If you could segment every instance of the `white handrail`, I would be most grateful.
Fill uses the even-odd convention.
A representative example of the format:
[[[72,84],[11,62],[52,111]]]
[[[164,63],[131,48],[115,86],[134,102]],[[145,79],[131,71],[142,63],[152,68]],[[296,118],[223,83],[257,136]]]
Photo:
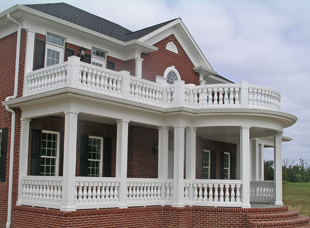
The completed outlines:
[[[118,72],[82,62],[76,56],[68,57],[68,62],[55,65],[28,73],[25,80],[24,96],[36,94],[57,89],[64,87],[70,87],[108,95],[164,108],[169,107],[189,107],[193,109],[236,108],[249,108],[273,110],[279,111],[280,107],[281,97],[280,93],[272,89],[259,86],[250,85],[246,82],[242,82],[238,84],[218,84],[200,85],[196,86],[191,84],[185,85],[183,81],[176,81],[173,85],[161,84],[131,76],[126,71]]]

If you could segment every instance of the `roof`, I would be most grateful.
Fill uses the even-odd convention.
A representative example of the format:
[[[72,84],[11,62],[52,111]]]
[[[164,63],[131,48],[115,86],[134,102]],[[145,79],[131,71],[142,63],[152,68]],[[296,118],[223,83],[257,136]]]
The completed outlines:
[[[124,42],[140,38],[158,29],[177,19],[175,19],[168,21],[146,28],[139,30],[134,32],[119,25],[110,21],[70,5],[66,3],[52,3],[48,4],[29,4],[23,5],[30,8],[50,15],[84,27],[103,34],[119,40]]]

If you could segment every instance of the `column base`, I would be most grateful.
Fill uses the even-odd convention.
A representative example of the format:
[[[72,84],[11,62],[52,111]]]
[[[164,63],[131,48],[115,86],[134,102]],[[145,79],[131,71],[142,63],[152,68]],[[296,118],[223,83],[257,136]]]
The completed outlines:
[[[72,205],[74,206],[61,206],[60,209],[62,211],[76,211],[76,206]]]
[[[275,201],[274,205],[281,206],[283,206],[284,205],[282,201]]]
[[[249,204],[242,204],[242,208],[251,208],[251,205]]]

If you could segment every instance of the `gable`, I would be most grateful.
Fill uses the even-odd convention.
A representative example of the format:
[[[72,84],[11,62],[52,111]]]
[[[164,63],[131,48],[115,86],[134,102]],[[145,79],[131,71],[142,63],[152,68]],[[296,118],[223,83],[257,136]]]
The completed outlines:
[[[150,80],[156,82],[156,75],[163,76],[165,71],[168,67],[174,66],[181,76],[181,80],[184,80],[186,84],[192,83],[198,85],[199,83],[199,75],[193,69],[194,66],[191,60],[186,53],[176,37],[173,35],[171,35],[153,45],[159,49],[154,52],[146,54],[141,54],[141,58],[143,58],[143,70],[142,74],[144,79]],[[177,49],[179,53],[176,53],[166,48],[168,43],[173,42]]]

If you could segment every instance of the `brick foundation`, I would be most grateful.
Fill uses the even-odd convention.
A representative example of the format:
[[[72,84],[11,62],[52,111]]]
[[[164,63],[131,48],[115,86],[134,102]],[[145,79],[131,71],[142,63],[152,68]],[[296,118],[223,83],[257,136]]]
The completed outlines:
[[[136,208],[118,209],[82,210],[84,211],[66,212],[55,210],[36,208],[21,206],[14,206],[12,220],[12,228],[15,227],[149,227],[171,227],[175,228],[180,227],[193,227],[197,228],[202,227],[246,227],[246,215],[258,213],[280,213],[288,210],[287,206],[275,208],[255,208],[251,209],[233,208],[219,208],[197,207],[193,207],[175,208],[167,206],[143,207]]]

